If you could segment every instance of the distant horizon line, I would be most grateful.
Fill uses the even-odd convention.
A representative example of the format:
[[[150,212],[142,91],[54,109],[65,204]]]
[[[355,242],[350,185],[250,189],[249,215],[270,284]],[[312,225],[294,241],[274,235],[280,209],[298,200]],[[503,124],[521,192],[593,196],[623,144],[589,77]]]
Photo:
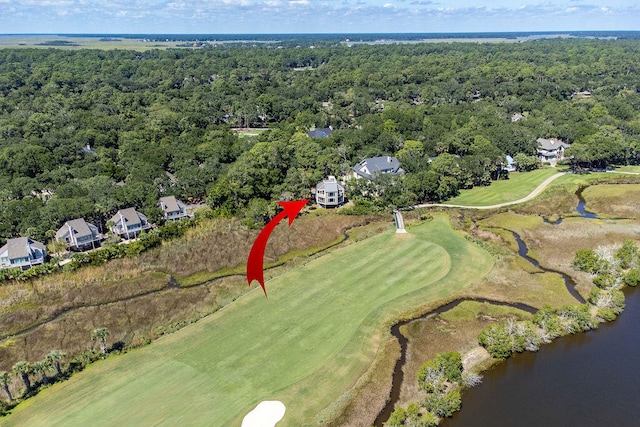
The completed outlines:
[[[227,36],[236,35],[377,35],[381,34],[402,35],[421,35],[444,34],[530,34],[549,34],[588,33],[640,33],[640,30],[615,30],[529,30],[507,31],[449,31],[427,32],[261,32],[257,33],[247,32],[210,33],[204,32],[161,33],[152,32],[110,33],[99,32],[95,33],[79,32],[61,32],[29,33],[0,33],[0,36],[48,36],[52,35],[67,36],[131,36],[154,35],[223,35]]]

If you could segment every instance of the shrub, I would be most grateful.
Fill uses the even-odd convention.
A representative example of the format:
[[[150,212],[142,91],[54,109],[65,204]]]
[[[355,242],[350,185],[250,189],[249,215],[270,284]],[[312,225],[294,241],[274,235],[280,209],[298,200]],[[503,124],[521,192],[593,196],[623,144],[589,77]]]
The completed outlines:
[[[572,263],[574,267],[582,271],[594,274],[600,271],[603,267],[602,262],[594,251],[584,249],[586,250],[578,250]]]
[[[548,339],[556,338],[562,334],[562,329],[559,317],[556,313],[549,305],[545,305],[542,309],[537,311],[534,315],[532,320],[534,324],[544,331]]]
[[[628,271],[623,280],[626,285],[634,287],[638,285],[640,282],[640,269],[633,269],[629,271]]]
[[[615,254],[615,258],[619,261],[620,267],[624,269],[628,269],[633,267],[637,264],[638,252],[638,248],[636,242],[629,240],[625,240],[622,246],[617,250]]]
[[[423,406],[430,412],[442,418],[452,416],[456,411],[460,410],[461,404],[461,395],[456,389],[445,394],[429,394],[425,399]]]
[[[435,358],[424,363],[418,371],[417,376],[418,383],[428,392],[439,392],[444,390],[444,379],[452,383],[461,381],[463,368],[460,353],[456,352],[440,353]]]
[[[478,339],[479,344],[485,348],[490,353],[492,357],[499,359],[505,359],[511,356],[512,352],[512,346],[510,337],[504,325],[498,324],[494,324],[485,329],[479,334]]]
[[[406,419],[406,411],[403,407],[399,407],[394,410],[389,419],[385,424],[388,427],[399,427],[403,426]]]

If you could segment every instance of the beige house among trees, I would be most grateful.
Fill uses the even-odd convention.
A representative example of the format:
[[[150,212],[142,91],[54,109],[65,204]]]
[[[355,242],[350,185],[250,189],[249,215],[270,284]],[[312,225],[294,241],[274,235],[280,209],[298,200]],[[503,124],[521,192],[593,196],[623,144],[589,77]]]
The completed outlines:
[[[96,246],[103,238],[103,236],[95,225],[87,222],[82,218],[67,221],[56,233],[54,238],[64,241],[67,247],[68,248],[74,250],[84,250],[97,247]]]
[[[186,205],[175,198],[175,196],[168,196],[159,198],[159,205],[163,212],[164,219],[168,221],[178,220],[186,217],[190,217],[193,215],[188,214],[186,210]]]
[[[134,238],[138,236],[142,230],[150,229],[152,225],[148,223],[147,218],[144,214],[140,213],[133,208],[126,208],[118,211],[109,221],[114,224],[111,227],[111,231],[115,234],[127,239]]]
[[[564,152],[566,148],[570,147],[570,145],[557,138],[552,138],[548,139],[542,138],[538,138],[537,141],[538,145],[537,150],[538,156],[542,162],[550,162],[553,166],[558,161],[564,159]]]
[[[316,202],[320,207],[327,208],[333,208],[338,207],[344,204],[345,192],[344,184],[338,182],[334,176],[329,176],[328,179],[324,180],[316,186],[316,192],[315,194]]]
[[[27,269],[32,266],[44,263],[47,256],[46,248],[44,244],[27,237],[20,237],[18,238],[8,239],[5,245],[0,248],[0,268],[18,268]]]

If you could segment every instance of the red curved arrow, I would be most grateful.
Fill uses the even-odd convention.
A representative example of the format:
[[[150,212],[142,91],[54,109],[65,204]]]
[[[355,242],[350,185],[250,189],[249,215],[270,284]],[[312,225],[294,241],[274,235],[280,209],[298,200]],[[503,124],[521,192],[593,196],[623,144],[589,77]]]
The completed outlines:
[[[306,200],[302,200],[286,202],[278,202],[284,209],[279,213],[265,226],[256,239],[251,249],[247,263],[247,280],[250,287],[253,280],[257,280],[260,284],[267,297],[264,281],[263,262],[267,241],[278,223],[286,217],[288,217],[289,227],[301,210],[310,200]]]

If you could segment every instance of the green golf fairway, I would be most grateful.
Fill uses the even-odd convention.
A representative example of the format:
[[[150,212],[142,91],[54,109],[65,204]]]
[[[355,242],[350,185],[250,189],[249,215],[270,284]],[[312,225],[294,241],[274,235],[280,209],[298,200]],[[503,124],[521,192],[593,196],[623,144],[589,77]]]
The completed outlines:
[[[266,284],[268,300],[257,285],[254,291],[213,315],[141,349],[94,364],[65,382],[53,386],[18,406],[2,423],[7,426],[80,425],[165,426],[239,426],[243,416],[262,400],[281,400],[288,410],[278,427],[318,424],[318,414],[351,388],[372,363],[379,346],[384,320],[428,302],[451,297],[488,273],[493,264],[491,256],[452,230],[445,215],[432,221],[409,229],[408,236],[388,232],[334,251]]]

